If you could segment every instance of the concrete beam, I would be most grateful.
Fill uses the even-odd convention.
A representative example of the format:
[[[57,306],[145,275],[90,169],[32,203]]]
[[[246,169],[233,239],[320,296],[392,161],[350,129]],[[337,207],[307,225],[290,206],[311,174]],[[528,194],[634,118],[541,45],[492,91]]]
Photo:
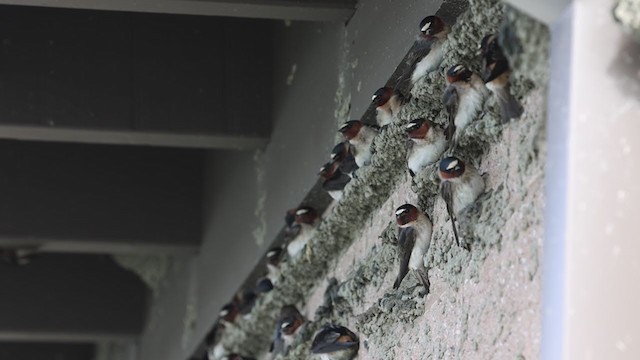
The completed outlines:
[[[0,0],[0,4],[53,7],[82,9],[176,14],[252,18],[316,21],[343,21],[349,18],[355,10],[355,1],[310,1],[288,0],[268,0],[245,2],[230,0],[225,1],[207,0],[139,0],[135,1],[125,0]]]
[[[258,136],[231,135],[191,134],[167,133],[127,130],[81,129],[55,127],[29,126],[0,125],[0,139],[37,141],[121,145],[152,146],[165,147],[213,149],[251,150],[264,148],[269,141],[268,137]]]

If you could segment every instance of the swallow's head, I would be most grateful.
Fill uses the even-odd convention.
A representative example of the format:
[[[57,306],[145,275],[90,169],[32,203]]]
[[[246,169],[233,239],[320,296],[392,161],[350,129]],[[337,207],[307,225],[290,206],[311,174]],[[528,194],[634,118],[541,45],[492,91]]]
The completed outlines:
[[[311,207],[307,206],[302,206],[297,209],[295,215],[295,224],[307,224],[311,225],[317,220],[318,216],[316,210]]]
[[[439,174],[442,179],[448,179],[455,178],[459,177],[463,175],[465,170],[465,165],[463,161],[455,157],[448,157],[441,160],[439,164]]]
[[[319,175],[325,180],[331,179],[339,168],[339,162],[336,160],[325,163],[319,170],[318,175]]]
[[[382,87],[375,92],[372,97],[372,103],[377,107],[384,106],[391,98],[394,94],[394,90],[392,88],[388,87]]]
[[[490,34],[483,37],[483,38],[480,43],[476,55],[483,56],[484,56],[495,46],[497,38],[495,34]]]
[[[293,335],[300,326],[304,323],[304,319],[300,313],[294,305],[285,305],[281,310],[279,322],[280,332],[286,335]]]
[[[421,36],[426,39],[429,40],[434,38],[445,30],[445,24],[441,18],[437,16],[427,16],[421,21],[419,25]]]
[[[344,141],[344,142],[338,144],[334,146],[334,147],[331,154],[331,160],[333,161],[340,162],[342,161],[348,156],[349,152],[349,148],[350,146],[348,141]]]
[[[468,81],[473,73],[463,65],[458,64],[449,68],[447,72],[447,82],[451,83],[459,81]]]
[[[268,263],[275,266],[279,264],[280,262],[283,251],[282,247],[274,247],[269,250],[266,254],[266,258]],[[294,215],[291,222],[291,226],[292,226],[295,220],[295,216]]]
[[[419,210],[415,206],[411,204],[405,204],[396,209],[395,213],[397,224],[400,226],[405,226],[417,220],[419,214]]]
[[[257,283],[256,282],[255,292],[258,293],[265,293],[269,292],[273,290],[274,286],[272,282],[269,278],[265,277],[266,278],[259,279]]]
[[[219,313],[219,317],[225,321],[230,323],[234,321],[238,314],[239,310],[239,309],[236,303],[232,302],[227,304],[223,306]]]
[[[425,119],[417,119],[413,120],[406,125],[405,130],[409,137],[415,139],[424,139],[429,131],[431,126],[430,122]]]
[[[356,137],[360,131],[360,130],[364,125],[361,121],[357,120],[352,120],[343,124],[338,130],[347,140],[350,140]]]

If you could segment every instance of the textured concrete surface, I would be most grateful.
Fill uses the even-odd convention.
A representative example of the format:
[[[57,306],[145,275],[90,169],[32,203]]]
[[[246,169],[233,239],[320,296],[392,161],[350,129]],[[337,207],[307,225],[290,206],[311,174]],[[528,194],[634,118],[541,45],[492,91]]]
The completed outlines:
[[[504,25],[520,43],[520,52],[511,54],[513,67],[512,90],[525,106],[525,114],[518,120],[501,126],[495,100],[488,100],[482,115],[466,129],[457,154],[480,168],[487,185],[486,192],[461,220],[462,231],[473,244],[470,253],[455,247],[444,205],[438,197],[435,169],[431,168],[409,181],[404,170],[403,131],[400,126],[390,126],[374,142],[375,155],[372,162],[347,189],[341,202],[327,212],[312,241],[309,258],[285,265],[282,281],[275,291],[261,299],[248,320],[244,320],[225,332],[223,343],[228,349],[258,356],[265,354],[277,310],[285,303],[297,303],[308,318],[314,320],[294,343],[285,359],[309,359],[309,344],[314,331],[329,320],[347,325],[361,335],[360,359],[423,358],[488,358],[505,359],[538,357],[540,337],[541,262],[543,229],[542,211],[544,207],[543,172],[546,151],[545,120],[549,32],[542,24],[513,11],[506,11]],[[424,260],[431,265],[432,293],[424,299],[410,276],[398,291],[390,289],[397,270],[393,210],[406,201],[415,202],[431,215],[435,228],[431,249]],[[449,39],[443,69],[460,62],[478,67],[474,54],[482,35],[497,30],[503,16],[502,4],[492,1],[473,1],[470,10],[460,17]],[[427,113],[439,114],[432,119],[441,125],[446,119],[440,99],[444,85],[442,73],[433,73],[413,89],[414,98],[400,113],[401,124]],[[330,307],[324,307],[325,278],[332,276],[338,279],[337,295]]]

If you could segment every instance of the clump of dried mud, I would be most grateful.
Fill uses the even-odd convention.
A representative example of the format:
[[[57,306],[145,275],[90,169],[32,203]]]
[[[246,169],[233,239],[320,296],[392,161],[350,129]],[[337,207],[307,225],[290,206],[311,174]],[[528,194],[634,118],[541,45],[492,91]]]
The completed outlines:
[[[486,102],[483,114],[466,129],[456,155],[476,166],[484,176],[487,191],[459,220],[461,234],[471,245],[470,252],[457,247],[453,241],[450,222],[443,203],[438,196],[438,179],[434,165],[412,179],[407,178],[405,168],[404,134],[401,126],[389,126],[375,139],[373,164],[360,170],[358,176],[346,190],[343,198],[324,219],[311,243],[308,255],[296,262],[283,265],[284,277],[276,289],[259,300],[249,319],[226,331],[222,341],[227,350],[260,356],[268,347],[280,306],[294,302],[302,309],[314,292],[324,292],[323,279],[341,261],[349,261],[350,270],[331,283],[312,321],[283,359],[309,359],[309,344],[314,332],[328,321],[348,325],[361,336],[360,359],[487,358],[536,358],[538,353],[542,231],[543,193],[542,183],[545,154],[545,115],[549,33],[544,26],[496,1],[474,0],[457,21],[446,45],[447,55],[440,71],[425,77],[413,90],[412,98],[399,115],[402,123],[426,115],[438,124],[444,125],[447,117],[441,103],[444,70],[460,62],[477,71],[479,62],[475,55],[477,44],[484,35],[501,30],[511,35],[502,39],[513,66],[512,91],[524,105],[525,113],[521,118],[504,125],[499,123],[499,111],[492,97]],[[427,297],[410,274],[397,291],[390,288],[397,269],[396,228],[392,221],[392,210],[402,199],[413,199],[432,219],[434,227],[430,250],[425,258],[432,284],[430,293]],[[366,227],[381,234],[374,246],[360,249]],[[348,260],[335,256],[346,252],[352,254]]]

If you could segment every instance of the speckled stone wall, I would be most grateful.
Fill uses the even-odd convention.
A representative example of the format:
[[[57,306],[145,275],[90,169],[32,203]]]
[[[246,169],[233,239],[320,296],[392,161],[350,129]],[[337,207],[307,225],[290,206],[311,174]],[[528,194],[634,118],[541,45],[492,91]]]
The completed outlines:
[[[344,325],[360,335],[361,344],[358,359],[532,359],[538,357],[540,334],[541,265],[543,231],[545,140],[545,120],[549,33],[546,27],[496,1],[471,0],[467,11],[459,15],[445,46],[446,56],[440,71],[425,77],[413,90],[413,97],[400,113],[398,126],[388,126],[375,140],[372,164],[360,170],[357,177],[346,189],[342,200],[328,208],[310,245],[309,255],[283,266],[283,277],[277,289],[258,300],[250,319],[244,319],[226,330],[221,340],[226,349],[265,359],[279,308],[284,304],[295,303],[312,322],[297,338],[284,359],[310,359],[309,346],[314,332],[328,322]],[[500,30],[511,35],[503,39],[513,67],[512,90],[526,110],[520,119],[501,126],[496,102],[490,97],[482,113],[465,131],[456,154],[479,169],[486,181],[486,191],[460,222],[464,234],[471,243],[470,253],[455,246],[444,204],[438,195],[438,182],[435,165],[411,180],[406,171],[403,123],[425,115],[438,124],[444,124],[447,118],[440,99],[445,86],[443,70],[459,62],[478,70],[479,61],[474,54],[483,35]],[[410,274],[397,291],[392,289],[398,266],[394,209],[407,202],[417,204],[432,218],[434,229],[430,249],[425,259],[430,265],[431,293],[424,298],[415,278]]]

